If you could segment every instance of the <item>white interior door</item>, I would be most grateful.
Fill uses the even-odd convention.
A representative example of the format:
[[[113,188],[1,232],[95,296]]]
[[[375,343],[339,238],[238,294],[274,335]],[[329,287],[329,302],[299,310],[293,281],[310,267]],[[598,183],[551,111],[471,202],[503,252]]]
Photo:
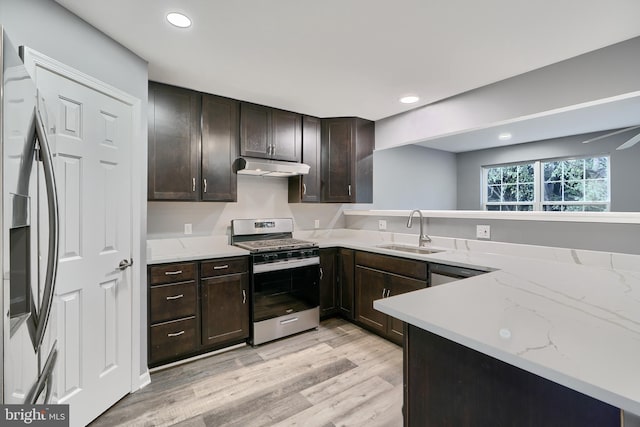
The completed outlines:
[[[129,105],[47,69],[37,68],[35,79],[48,114],[59,199],[60,217],[60,260],[55,297],[52,331],[58,342],[59,356],[57,366],[54,398],[60,403],[70,403],[70,425],[85,425],[131,390],[131,307],[132,294],[131,269],[118,269],[119,261],[131,258],[131,191],[132,109]]]

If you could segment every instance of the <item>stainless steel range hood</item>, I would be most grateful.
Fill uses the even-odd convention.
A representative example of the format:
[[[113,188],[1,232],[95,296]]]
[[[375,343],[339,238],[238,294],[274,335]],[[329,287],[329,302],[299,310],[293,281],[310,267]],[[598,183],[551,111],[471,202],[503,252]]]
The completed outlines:
[[[235,167],[237,174],[246,175],[277,177],[286,177],[298,175],[305,175],[309,173],[310,167],[308,164],[273,160],[245,157],[239,157],[235,163]]]

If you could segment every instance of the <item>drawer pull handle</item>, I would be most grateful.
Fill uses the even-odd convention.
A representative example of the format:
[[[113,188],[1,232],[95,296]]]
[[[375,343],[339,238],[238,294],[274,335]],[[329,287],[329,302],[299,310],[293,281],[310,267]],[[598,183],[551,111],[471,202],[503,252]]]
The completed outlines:
[[[385,298],[386,290],[386,289],[385,287],[382,291],[382,297],[380,298]]]
[[[168,296],[167,295],[166,300],[174,300],[179,299],[184,297],[183,293],[178,295],[172,296]]]
[[[169,337],[176,337],[181,335],[185,333],[185,331],[183,330],[175,333],[170,333],[166,335]]]
[[[182,270],[179,270],[175,271],[169,271],[165,272],[165,275],[175,275],[182,274],[183,272]]]
[[[229,268],[229,265],[222,265],[218,266],[213,266],[214,270],[220,270]]]
[[[246,292],[243,288],[242,292],[243,298],[243,304],[247,303],[246,302]]]
[[[280,324],[284,325],[285,324],[292,323],[298,321],[299,318],[297,317],[293,317],[295,318],[292,318],[280,321]]]

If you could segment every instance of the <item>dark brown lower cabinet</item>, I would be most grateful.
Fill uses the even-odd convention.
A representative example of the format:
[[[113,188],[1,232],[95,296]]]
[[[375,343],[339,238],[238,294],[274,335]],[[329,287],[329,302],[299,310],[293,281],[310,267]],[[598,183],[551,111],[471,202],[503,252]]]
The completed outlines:
[[[362,324],[386,338],[398,344],[402,344],[403,332],[403,322],[385,314],[373,308],[373,301],[425,288],[427,286],[425,280],[419,280],[371,268],[356,265],[355,287],[356,285],[356,320]]]
[[[249,335],[249,290],[248,257],[234,257],[210,260],[154,265],[148,268],[149,297],[148,304],[148,322],[149,326],[148,343],[148,358],[149,366],[154,367],[209,351],[245,341]]]
[[[427,267],[425,262],[357,251],[355,257],[355,320],[363,326],[398,344],[403,344],[403,322],[385,314],[373,308],[373,301],[421,289],[427,287]]]
[[[337,314],[338,308],[336,277],[337,249],[333,248],[322,249],[320,249],[320,318],[326,318],[336,314]]]
[[[184,355],[192,353],[197,349],[197,323],[195,315],[186,318],[155,324],[150,327],[149,345],[150,349],[149,360],[149,365],[155,365],[162,361],[167,361],[176,359]]]
[[[202,320],[201,345],[208,346],[238,340],[243,340],[249,337],[249,282],[248,273],[240,273],[201,280],[201,300]]]
[[[404,425],[408,427],[436,426],[441,427],[521,426],[526,427],[584,427],[589,426],[620,427],[620,409],[464,346],[408,324],[404,347]]]

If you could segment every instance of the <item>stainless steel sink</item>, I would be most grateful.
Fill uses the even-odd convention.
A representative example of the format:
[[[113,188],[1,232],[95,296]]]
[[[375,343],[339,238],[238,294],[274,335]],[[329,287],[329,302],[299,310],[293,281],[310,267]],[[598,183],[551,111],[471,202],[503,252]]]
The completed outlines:
[[[394,250],[412,253],[421,254],[430,254],[442,252],[444,251],[440,250],[422,247],[413,246],[409,246],[394,244],[385,244],[383,245],[377,245],[378,248]]]

